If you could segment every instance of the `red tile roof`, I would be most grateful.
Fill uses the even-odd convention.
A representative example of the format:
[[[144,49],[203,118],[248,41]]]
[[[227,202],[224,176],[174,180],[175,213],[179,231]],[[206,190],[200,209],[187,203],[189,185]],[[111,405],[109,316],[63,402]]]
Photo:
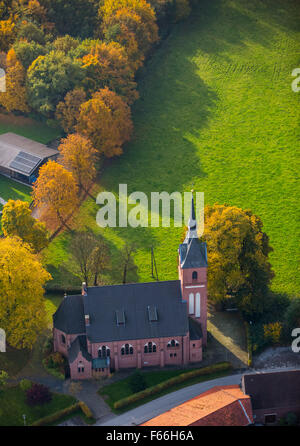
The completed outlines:
[[[210,390],[144,423],[143,426],[190,426],[194,425],[201,426],[246,426],[253,422],[252,410],[250,397],[242,392],[239,386],[216,386]]]

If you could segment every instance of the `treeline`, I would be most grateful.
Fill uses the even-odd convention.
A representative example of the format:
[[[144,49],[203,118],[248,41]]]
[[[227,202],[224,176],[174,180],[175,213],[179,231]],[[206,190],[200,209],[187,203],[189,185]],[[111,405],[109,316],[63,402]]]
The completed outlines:
[[[87,194],[96,176],[99,159],[109,158],[122,155],[124,143],[130,140],[133,129],[130,107],[138,97],[136,75],[160,38],[158,22],[162,28],[187,17],[190,12],[190,0],[60,0],[21,0],[11,1],[3,0],[0,4],[0,62],[6,71],[6,92],[0,95],[0,104],[6,111],[37,116],[52,125],[59,125],[66,136],[59,147],[61,154],[58,162],[49,162],[40,169],[39,177],[34,186],[33,199],[40,212],[39,217],[49,228],[67,226],[67,220],[78,204],[81,193]]]

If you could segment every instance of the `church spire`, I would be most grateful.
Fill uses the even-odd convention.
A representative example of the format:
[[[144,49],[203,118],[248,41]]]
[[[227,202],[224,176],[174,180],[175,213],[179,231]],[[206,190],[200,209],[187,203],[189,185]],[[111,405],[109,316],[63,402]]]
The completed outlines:
[[[195,212],[194,202],[194,198],[193,194],[194,190],[190,191],[192,192],[191,208],[190,217],[188,223],[188,229],[186,237],[184,243],[189,243],[189,241],[193,238],[198,238],[197,229],[197,224]]]

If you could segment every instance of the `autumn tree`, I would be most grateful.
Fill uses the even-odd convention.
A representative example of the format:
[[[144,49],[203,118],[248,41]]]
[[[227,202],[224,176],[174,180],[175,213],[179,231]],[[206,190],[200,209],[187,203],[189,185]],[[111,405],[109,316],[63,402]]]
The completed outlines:
[[[47,320],[44,301],[44,286],[47,281],[51,279],[50,275],[42,266],[36,257],[32,252],[28,244],[23,243],[19,238],[1,238],[0,243],[0,324],[5,331],[8,343],[12,346],[19,349],[26,348],[32,348],[38,337],[47,326]]]
[[[1,105],[5,107],[9,111],[15,111],[28,112],[29,110],[26,98],[26,88],[25,84],[26,80],[26,73],[20,61],[18,60],[14,49],[12,47],[7,54],[6,63],[6,92],[0,94],[0,101]]]
[[[76,86],[80,84],[84,74],[80,67],[79,63],[73,60],[60,51],[52,51],[44,56],[40,56],[32,63],[27,72],[27,79],[28,99],[30,104],[34,109],[47,117],[51,117],[55,112],[57,104],[64,99],[67,92],[73,90]]]
[[[74,178],[79,188],[88,193],[88,190],[96,176],[96,169],[95,167],[97,151],[93,146],[89,139],[79,134],[71,134],[65,139],[63,139],[58,149],[61,155],[60,159],[65,168],[72,172]]]
[[[146,54],[154,43],[158,40],[158,29],[154,10],[148,2],[144,0],[105,0],[100,6],[99,12],[103,21],[103,29],[104,33],[107,33],[110,27],[120,24],[127,27],[128,31],[132,32],[135,36],[139,49],[142,54]]]
[[[77,194],[78,190],[73,174],[67,170],[62,165],[50,160],[40,168],[38,178],[33,187],[33,198],[35,206],[38,208],[41,214],[41,220],[44,221],[48,226],[50,221],[51,222],[56,225],[60,225],[69,229],[67,224],[67,220],[70,216],[78,204],[78,198]]]
[[[85,91],[81,88],[77,88],[67,93],[63,101],[59,102],[56,108],[56,118],[60,123],[65,132],[68,133],[73,132],[77,123],[79,117],[80,111],[80,107],[86,100],[86,95]]]
[[[205,208],[205,230],[203,238],[207,243],[209,268],[208,269],[208,288],[210,299],[216,302],[225,300],[229,297],[233,298],[239,309],[247,316],[258,314],[262,313],[266,304],[269,284],[274,275],[267,257],[272,250],[269,244],[269,238],[262,230],[263,225],[261,219],[248,210],[243,210],[233,206],[215,204]]]
[[[134,102],[138,96],[136,89],[136,84],[134,80],[134,73],[131,67],[125,50],[119,43],[113,42],[106,43],[95,41],[89,50],[89,53],[83,56],[81,60],[82,66],[85,72],[85,77],[84,84],[87,90],[91,93],[103,88],[107,87],[121,96],[130,104]]]
[[[0,23],[0,51],[7,51],[13,42],[15,38],[15,24],[12,19],[12,18],[7,19],[9,20],[1,20]]]
[[[29,204],[20,200],[9,200],[4,207],[1,221],[3,233],[7,237],[17,236],[30,245],[35,252],[39,252],[48,245],[48,237],[46,228],[44,223],[40,222],[31,216],[32,212],[29,207]]]
[[[131,117],[130,109],[126,103],[115,93],[106,88],[95,93],[90,100],[81,105],[77,128],[78,132],[90,139],[93,145],[99,152],[108,158],[122,154],[122,145],[130,139],[133,127]]]

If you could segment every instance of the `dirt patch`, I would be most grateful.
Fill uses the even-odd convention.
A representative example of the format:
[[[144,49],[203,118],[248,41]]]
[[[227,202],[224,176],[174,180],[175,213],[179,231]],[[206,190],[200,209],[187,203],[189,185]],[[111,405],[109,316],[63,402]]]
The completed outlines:
[[[269,348],[259,354],[254,356],[253,361],[253,367],[257,369],[264,368],[292,367],[296,366],[300,366],[300,353],[294,353],[291,349],[291,347],[272,347],[274,348]]]
[[[0,123],[4,124],[8,124],[18,126],[24,127],[27,125],[34,125],[34,121],[30,118],[23,116],[17,116],[12,114],[8,114],[0,113]]]

